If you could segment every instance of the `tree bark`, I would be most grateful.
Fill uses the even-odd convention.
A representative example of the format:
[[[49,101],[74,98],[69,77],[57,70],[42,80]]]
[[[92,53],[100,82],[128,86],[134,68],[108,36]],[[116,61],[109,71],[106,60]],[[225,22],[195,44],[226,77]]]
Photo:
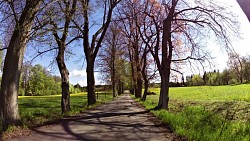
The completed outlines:
[[[86,0],[84,4],[86,4],[85,5],[86,10],[84,10],[84,38],[83,42],[84,50],[86,58],[87,65],[86,69],[87,75],[87,89],[88,95],[87,93],[88,101],[88,105],[92,105],[96,103],[95,88],[94,68],[94,64],[95,58],[93,55],[93,49],[90,48],[89,39],[89,18],[88,9],[87,9],[89,4],[89,0]]]
[[[132,81],[133,80],[131,85],[130,92],[130,93],[134,95],[135,94],[135,90],[137,86],[136,83],[136,78],[134,65],[133,52],[131,48],[129,46],[128,50],[129,52],[129,56],[131,68]],[[129,45],[131,45],[130,43]]]
[[[87,94],[88,98],[88,105],[92,105],[96,103],[95,87],[95,83],[94,70],[94,60],[89,61],[91,60],[87,61],[87,88],[88,96]]]
[[[135,75],[136,79],[136,83],[137,87],[135,89],[135,97],[137,98],[141,98],[142,96],[142,84],[143,86],[142,77],[140,64],[139,53],[138,49],[138,45],[137,42],[134,46],[134,57],[136,71],[135,73],[136,73]]]
[[[136,82],[137,84],[136,90],[135,93],[136,98],[141,98],[142,97],[142,93],[143,83],[142,79],[138,77],[136,81],[138,82]],[[140,73],[139,71],[138,73]]]
[[[143,96],[141,100],[144,101],[145,101],[148,93],[149,81],[147,74],[147,56],[148,52],[147,49],[147,45],[144,50],[143,57],[142,55],[143,63],[142,71],[141,71],[144,82],[144,92]]]
[[[75,0],[72,2],[72,6],[70,9],[70,3],[66,4],[65,11],[65,21],[63,33],[61,38],[59,38],[59,36],[56,30],[58,29],[57,25],[52,20],[51,22],[55,29],[53,30],[53,34],[58,45],[59,49],[56,60],[57,60],[57,64],[61,75],[61,87],[62,91],[61,104],[61,109],[62,113],[64,113],[70,111],[70,99],[69,80],[69,72],[66,66],[64,57],[66,46],[66,41],[68,34],[69,26],[72,19],[72,17],[76,10],[76,6],[77,0]]]
[[[61,109],[62,113],[64,113],[70,111],[70,99],[69,82],[69,72],[65,64],[64,57],[64,52],[63,48],[60,48],[58,54],[57,59],[56,57],[58,67],[61,75],[61,86],[62,90],[61,105]],[[65,47],[64,48],[65,50]]]
[[[17,125],[21,123],[18,108],[18,93],[20,76],[22,65],[24,55],[30,32],[36,14],[38,10],[40,4],[40,0],[27,0],[23,11],[18,22],[17,22],[9,44],[8,47],[5,59],[3,72],[1,86],[1,91],[0,95],[1,99],[0,104],[1,102],[1,118],[2,126],[3,130],[5,130],[11,125]]]
[[[113,94],[113,98],[117,96],[116,87],[117,87],[116,83],[117,84],[116,80],[115,76],[116,78],[116,68],[115,64],[116,60],[116,52],[114,40],[115,40],[115,35],[113,34],[112,49],[111,53],[112,51],[111,57],[113,58],[111,59],[112,63],[112,73],[111,80],[112,78],[111,82],[112,81]]]
[[[143,63],[144,61],[143,65],[142,74],[144,82],[144,92],[143,96],[141,100],[144,101],[145,101],[148,93],[149,81],[147,74],[147,69],[146,71],[147,67],[146,69],[147,65],[147,60],[146,56],[147,52],[145,50],[143,57]]]
[[[173,47],[172,42],[171,31],[172,21],[175,9],[176,6],[178,1],[176,0],[172,0],[172,7],[171,7],[167,17],[163,21],[163,26],[162,45],[162,56],[161,71],[159,71],[161,76],[161,85],[160,96],[158,104],[158,108],[168,110],[169,94],[169,80],[171,68],[171,64]]]
[[[169,110],[168,109],[169,95],[169,81],[170,71],[163,71],[161,72],[165,74],[161,74],[161,85],[160,96],[158,104],[158,108],[163,109]]]
[[[113,98],[117,96],[116,87],[116,82],[112,81],[112,86],[113,94]]]

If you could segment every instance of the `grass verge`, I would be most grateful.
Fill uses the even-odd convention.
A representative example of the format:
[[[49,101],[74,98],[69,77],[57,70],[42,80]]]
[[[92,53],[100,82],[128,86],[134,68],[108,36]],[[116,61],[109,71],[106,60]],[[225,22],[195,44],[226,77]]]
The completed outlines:
[[[244,96],[250,93],[244,93],[238,89],[238,91],[232,90],[236,93],[232,93],[232,91],[226,89],[230,89],[233,87],[225,87],[221,86],[222,91],[219,87],[210,87],[208,91],[212,91],[211,96],[205,90],[203,94],[199,89],[207,89],[207,87],[171,88],[170,91],[170,96],[169,111],[163,110],[153,110],[155,106],[157,106],[159,95],[159,89],[153,89],[158,95],[149,95],[144,103],[138,99],[137,100],[163,122],[169,124],[174,131],[176,133],[181,136],[185,136],[190,140],[196,140],[209,141],[213,140],[228,141],[250,141],[250,124],[249,119],[250,107],[249,99]],[[235,87],[238,88],[246,87],[246,85]],[[232,98],[225,97],[227,96],[226,91],[228,91],[228,96]],[[184,89],[189,89],[186,94]],[[175,96],[173,92],[177,92]],[[223,92],[223,95],[220,93]]]

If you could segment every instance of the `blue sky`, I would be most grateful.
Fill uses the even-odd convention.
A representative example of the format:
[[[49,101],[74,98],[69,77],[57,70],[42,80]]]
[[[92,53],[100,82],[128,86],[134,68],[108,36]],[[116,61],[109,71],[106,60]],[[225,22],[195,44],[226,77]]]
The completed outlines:
[[[231,8],[232,11],[239,16],[238,19],[241,25],[241,27],[239,30],[241,34],[241,39],[235,39],[232,43],[235,50],[238,53],[242,56],[245,56],[250,55],[250,23],[245,15],[237,3],[236,0],[219,0],[219,1],[227,3]],[[82,46],[82,41],[80,41],[79,44],[72,44],[71,49],[74,55],[70,55],[66,63],[69,71],[70,73],[70,82],[71,84],[75,84],[79,83],[80,85],[85,86],[87,85],[86,76],[86,63],[84,58],[84,54]],[[226,69],[228,57],[226,52],[218,46],[212,41],[208,43],[209,48],[208,48],[211,52],[212,57],[216,58],[211,62],[214,64],[215,68],[207,68],[207,70],[212,70],[216,68],[216,69],[223,70],[225,67]],[[34,60],[33,64],[40,64],[46,67],[48,67],[51,61],[55,59],[53,54],[47,54],[46,56],[40,57],[39,57],[35,60]],[[49,68],[54,75],[60,75],[57,67],[55,63],[53,68],[52,71],[50,66]],[[100,78],[101,74],[99,73],[95,73],[96,84],[101,84],[102,82]],[[32,55],[32,50],[31,48],[27,48],[26,53],[26,60],[28,60],[28,56]],[[92,31],[96,30],[97,29],[92,29]]]

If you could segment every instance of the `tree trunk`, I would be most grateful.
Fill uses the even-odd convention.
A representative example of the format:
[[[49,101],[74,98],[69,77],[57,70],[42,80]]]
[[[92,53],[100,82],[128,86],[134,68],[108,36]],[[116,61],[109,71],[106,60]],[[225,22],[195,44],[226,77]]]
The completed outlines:
[[[142,96],[142,90],[143,84],[142,79],[138,77],[137,80],[137,86],[135,92],[136,99],[137,98],[141,98]]]
[[[169,83],[170,69],[169,71],[168,70],[161,72],[165,74],[161,74],[161,85],[160,96],[158,104],[158,108],[162,109],[166,109],[168,110],[169,94]]]
[[[161,85],[160,96],[158,104],[158,108],[168,110],[169,94],[169,81],[171,66],[172,55],[173,47],[171,37],[171,27],[173,16],[175,10],[175,6],[176,6],[178,1],[174,0],[172,0],[172,6],[166,19],[163,20],[163,26],[162,45],[162,62],[160,70],[161,80]]]
[[[112,81],[113,94],[113,98],[117,96],[116,87],[117,87],[116,84],[116,77],[115,79],[116,73],[116,67],[115,69],[116,65],[115,67],[116,55],[116,51],[114,43],[112,45],[112,55],[111,53],[112,60],[111,58],[112,64],[112,73],[111,80],[112,78],[111,82]],[[113,40],[115,40],[115,37],[113,37]]]
[[[88,96],[87,94],[88,98],[88,105],[92,105],[96,103],[95,89],[95,85],[94,70],[94,60],[90,60],[88,61],[87,62],[87,88]]]
[[[138,46],[136,43],[134,46],[134,60],[135,58],[134,62],[135,61],[136,70],[135,74],[136,73],[135,75],[136,79],[136,83],[137,87],[135,89],[135,97],[137,98],[141,98],[142,96],[142,88],[143,84],[142,80],[142,76],[140,64],[139,54],[138,50]]]
[[[144,101],[145,101],[148,93],[148,88],[149,84],[148,80],[144,78],[144,92],[143,96],[141,100]]]
[[[113,94],[113,98],[117,96],[116,88],[116,84],[113,80],[112,82],[112,86]]]
[[[17,125],[21,123],[18,108],[18,93],[20,76],[22,65],[24,55],[30,32],[36,12],[37,12],[40,2],[39,0],[27,0],[23,11],[18,22],[16,25],[9,44],[8,47],[5,59],[1,85],[1,91],[0,95],[1,99],[0,104],[1,102],[1,118],[2,126],[3,130],[5,130],[11,125]]]
[[[61,49],[59,49],[58,55],[56,59],[57,61],[58,66],[61,76],[61,86],[62,90],[61,105],[61,109],[62,113],[64,113],[70,111],[70,99],[69,82],[69,73],[64,61],[64,51]]]
[[[136,83],[136,78],[134,65],[134,61],[133,57],[134,59],[132,50],[129,46],[128,50],[129,52],[129,56],[131,68],[132,81],[133,80],[131,84],[130,93],[134,95],[135,94],[135,90],[137,86]]]
[[[64,29],[61,39],[59,36],[56,30],[58,29],[56,23],[55,23],[52,21],[51,21],[53,26],[54,24],[54,28],[53,32],[54,36],[59,48],[58,54],[56,59],[61,76],[61,84],[62,92],[61,105],[61,109],[62,113],[64,113],[70,111],[70,99],[69,80],[69,72],[66,66],[64,57],[66,46],[66,39],[67,39],[70,22],[72,19],[72,17],[76,10],[76,6],[77,0],[74,0],[72,3],[72,7],[70,10],[70,3],[66,4],[65,11],[65,20]]]

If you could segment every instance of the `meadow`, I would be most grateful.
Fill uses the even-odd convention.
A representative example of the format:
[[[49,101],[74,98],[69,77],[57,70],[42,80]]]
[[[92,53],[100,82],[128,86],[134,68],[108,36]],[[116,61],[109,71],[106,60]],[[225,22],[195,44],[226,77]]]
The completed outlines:
[[[169,109],[168,111],[162,110],[155,110],[154,108],[157,106],[160,90],[159,88],[152,88],[149,90],[158,94],[156,95],[149,95],[145,102],[140,101],[143,105],[159,118],[161,121],[170,125],[174,132],[181,136],[187,137],[189,141],[190,140],[196,140],[209,141],[213,140],[232,141],[250,141],[250,84],[241,84],[243,85],[225,86],[210,86],[188,87],[170,88],[170,94]]]
[[[99,92],[97,102],[96,104],[90,107],[87,106],[87,93],[70,94],[72,95],[70,97],[71,111],[65,114],[61,114],[61,95],[43,96],[19,96],[19,110],[22,121],[24,126],[26,126],[30,127],[35,126],[42,124],[47,124],[56,122],[56,120],[69,116],[76,115],[83,111],[87,109],[98,105],[105,102],[109,101],[113,99],[113,95],[110,92],[105,94],[104,92]]]

